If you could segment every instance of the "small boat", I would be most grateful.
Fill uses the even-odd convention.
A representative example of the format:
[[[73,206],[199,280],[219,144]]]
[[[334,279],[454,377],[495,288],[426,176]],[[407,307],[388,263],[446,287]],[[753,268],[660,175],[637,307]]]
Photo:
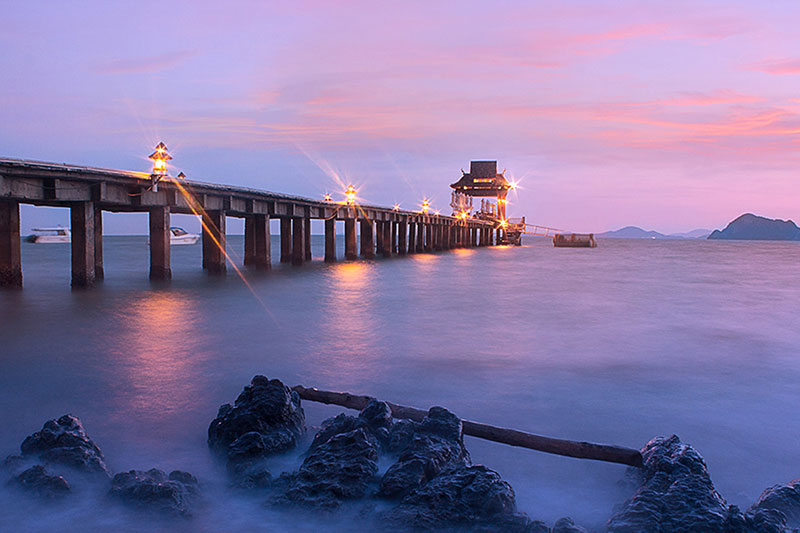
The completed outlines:
[[[33,243],[71,243],[71,237],[70,228],[59,227],[52,228],[33,228],[33,234],[26,237],[26,242]]]
[[[573,233],[569,234],[556,234],[553,238],[554,247],[568,247],[591,248],[595,248],[597,244],[594,234],[580,234]]]
[[[189,233],[181,227],[170,227],[170,245],[191,245],[196,243],[200,239],[200,235]],[[150,242],[148,238],[148,245]]]
[[[170,227],[170,245],[188,245],[195,244],[200,238],[200,234],[195,234],[189,233],[181,227]]]

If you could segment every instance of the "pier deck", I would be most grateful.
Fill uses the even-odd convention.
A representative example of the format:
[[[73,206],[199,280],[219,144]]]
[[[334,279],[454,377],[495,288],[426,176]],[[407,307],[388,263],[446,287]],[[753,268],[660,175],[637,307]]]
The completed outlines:
[[[147,212],[150,217],[150,278],[156,280],[171,279],[169,230],[171,213],[196,215],[202,218],[202,267],[212,274],[225,274],[229,259],[225,253],[225,218],[231,216],[245,219],[244,266],[268,270],[271,264],[269,220],[280,219],[281,261],[301,265],[310,260],[310,219],[325,220],[325,261],[336,261],[336,221],[343,221],[346,259],[357,259],[356,226],[361,228],[361,257],[371,260],[377,252],[385,257],[466,247],[494,245],[494,226],[491,222],[367,205],[324,201],[255,189],[165,177],[152,191],[150,174],[138,172],[7,158],[0,158],[0,286],[22,287],[19,204],[70,208],[72,236],[72,287],[91,286],[104,275],[102,245],[102,212]]]

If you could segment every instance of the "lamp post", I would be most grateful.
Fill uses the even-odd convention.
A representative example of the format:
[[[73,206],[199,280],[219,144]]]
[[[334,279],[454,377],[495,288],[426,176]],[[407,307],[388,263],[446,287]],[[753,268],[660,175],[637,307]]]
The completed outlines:
[[[351,183],[347,188],[345,192],[346,203],[349,205],[354,205],[357,193],[357,192],[354,186]]]
[[[422,212],[427,215],[430,209],[430,203],[428,199],[424,199],[422,203]]]
[[[154,193],[158,191],[158,183],[163,177],[167,175],[167,162],[173,158],[169,155],[166,145],[162,142],[159,142],[154,152],[148,157],[153,160],[153,170],[151,176],[151,189]]]

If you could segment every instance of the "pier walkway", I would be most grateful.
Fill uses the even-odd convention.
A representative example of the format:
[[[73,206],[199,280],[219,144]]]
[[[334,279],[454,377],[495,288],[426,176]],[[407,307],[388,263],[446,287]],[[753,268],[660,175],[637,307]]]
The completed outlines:
[[[345,259],[374,258],[377,254],[385,256],[441,251],[456,248],[495,245],[495,231],[501,231],[493,222],[343,202],[323,201],[254,189],[178,179],[165,176],[154,189],[147,173],[5,158],[0,158],[0,287],[22,287],[20,203],[69,208],[71,224],[72,287],[88,287],[103,278],[103,212],[149,212],[150,279],[171,280],[170,253],[170,213],[193,214],[202,219],[202,267],[211,274],[225,274],[229,259],[225,252],[226,216],[245,219],[244,266],[265,270],[271,268],[270,219],[280,219],[280,261],[300,266],[311,259],[310,220],[325,220],[325,261],[336,261],[336,226],[339,221],[344,225]],[[357,223],[360,228],[360,247],[357,242]]]

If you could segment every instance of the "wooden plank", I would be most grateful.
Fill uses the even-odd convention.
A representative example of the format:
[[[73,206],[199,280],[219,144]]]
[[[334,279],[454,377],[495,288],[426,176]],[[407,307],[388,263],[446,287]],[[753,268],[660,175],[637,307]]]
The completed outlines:
[[[463,434],[491,441],[557,455],[615,463],[638,467],[642,467],[641,451],[625,447],[554,438],[462,419]],[[361,411],[373,398],[366,396],[308,388],[299,385],[291,388],[304,400],[336,405]],[[423,410],[387,402],[394,418],[407,419],[421,421],[428,413]]]

